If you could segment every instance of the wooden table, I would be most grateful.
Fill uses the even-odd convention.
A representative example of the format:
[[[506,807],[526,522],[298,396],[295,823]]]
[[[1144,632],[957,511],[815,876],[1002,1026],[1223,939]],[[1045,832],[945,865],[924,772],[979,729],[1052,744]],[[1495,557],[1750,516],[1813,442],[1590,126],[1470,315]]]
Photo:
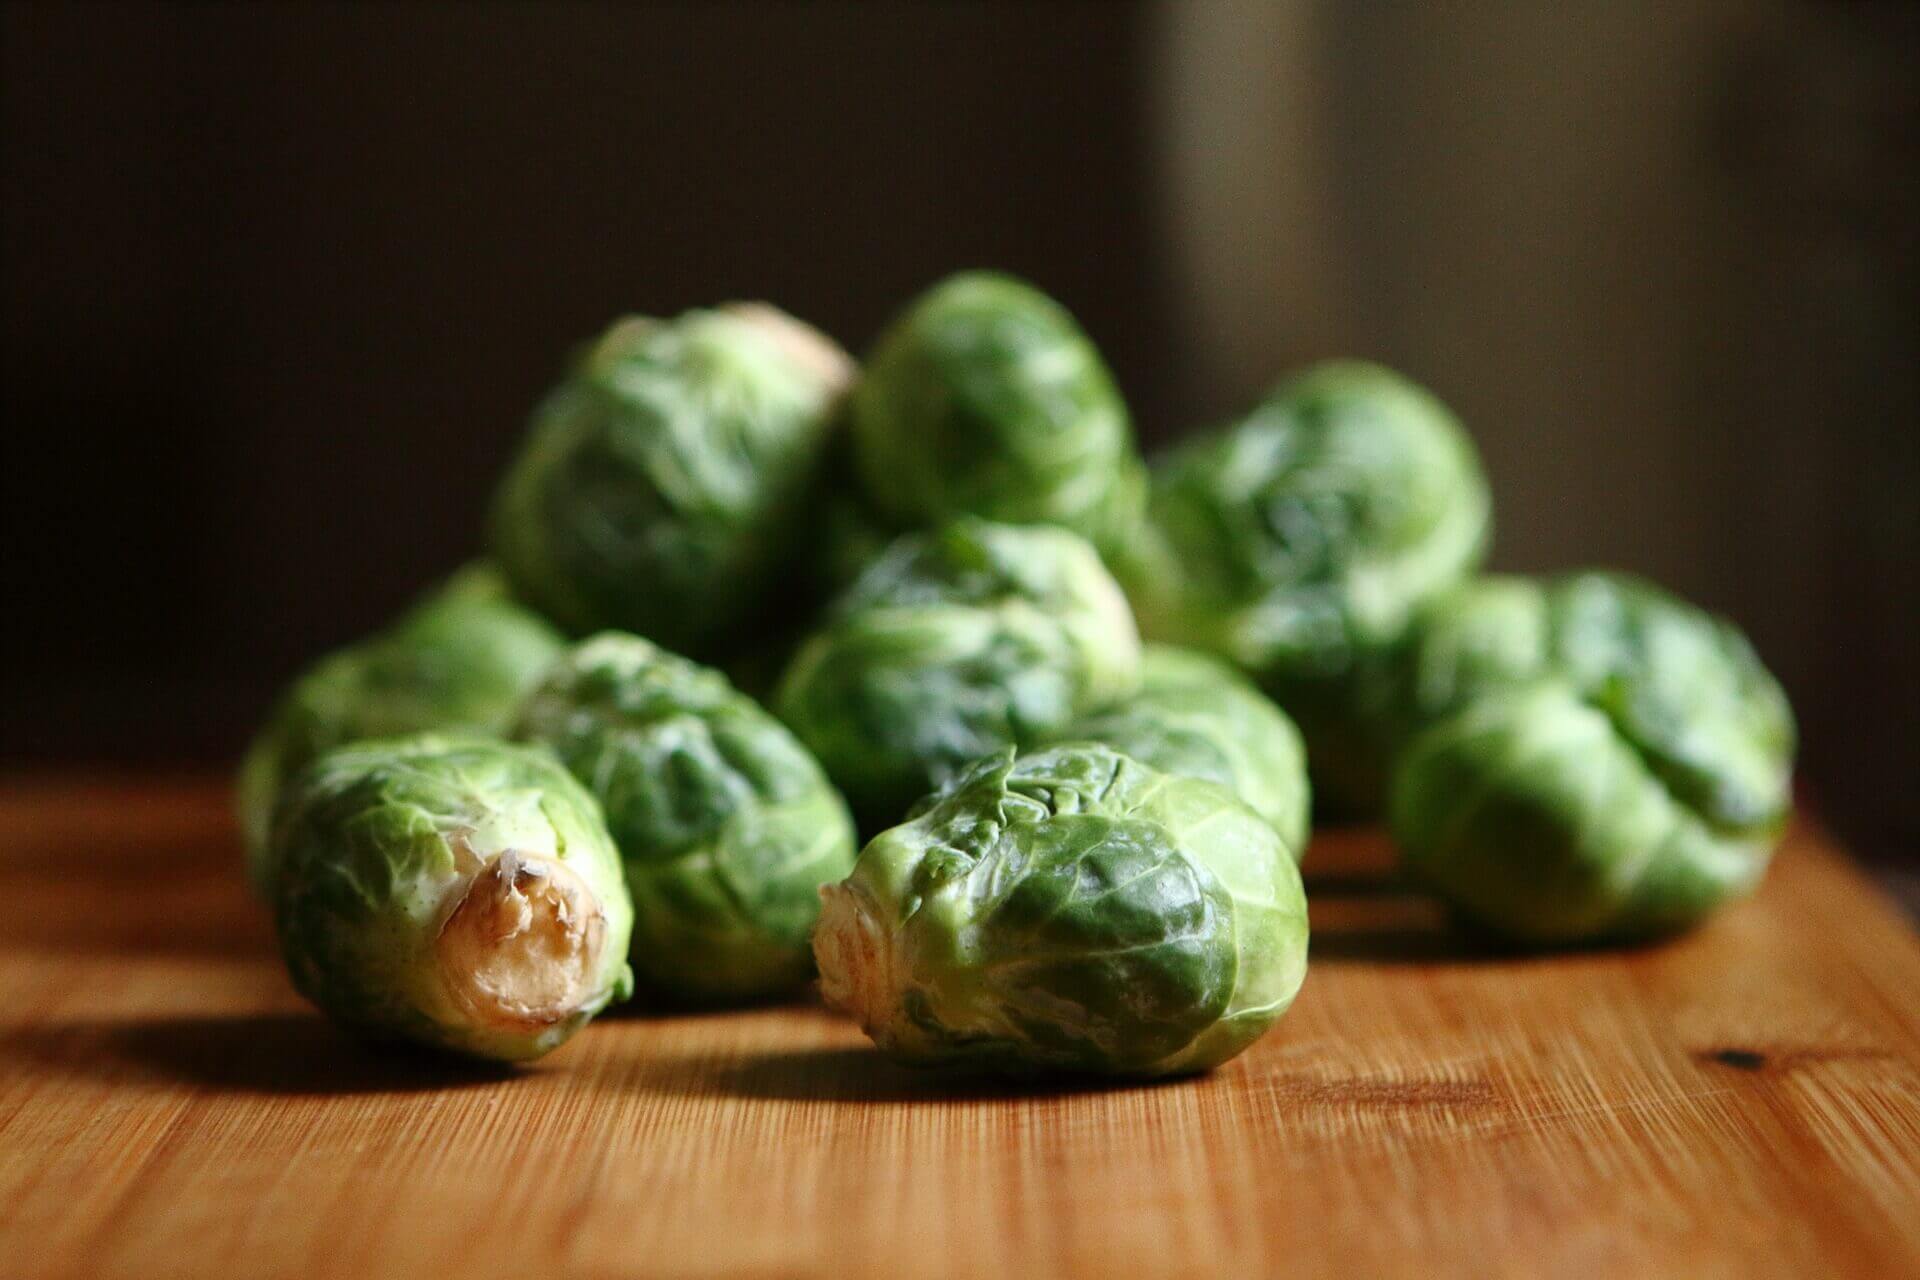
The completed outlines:
[[[532,1070],[490,1071],[362,1051],[301,1006],[273,958],[266,924],[241,887],[222,787],[206,782],[83,784],[37,780],[0,787],[0,1274],[10,1277],[371,1277],[1080,1275],[1497,1276],[1920,1276],[1920,942],[1818,830],[1798,829],[1761,894],[1690,937],[1655,949],[1524,958],[1477,951],[1388,879],[1382,841],[1359,833],[1323,836],[1308,859],[1315,931],[1311,974],[1295,1009],[1271,1036],[1210,1078],[1111,1091],[1017,1092],[969,1087],[884,1064],[853,1029],[811,1004],[694,1016],[638,1012],[607,1018]]]

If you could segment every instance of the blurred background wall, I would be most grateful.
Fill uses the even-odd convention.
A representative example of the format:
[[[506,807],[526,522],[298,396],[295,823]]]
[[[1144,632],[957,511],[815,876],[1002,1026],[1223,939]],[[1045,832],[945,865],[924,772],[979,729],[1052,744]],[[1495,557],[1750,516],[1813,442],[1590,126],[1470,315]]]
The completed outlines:
[[[903,298],[951,268],[989,264],[1027,275],[1069,303],[1109,354],[1151,444],[1231,414],[1285,366],[1334,352],[1374,355],[1428,382],[1469,421],[1495,475],[1501,568],[1608,563],[1640,570],[1742,620],[1791,689],[1805,725],[1805,774],[1815,803],[1867,848],[1898,857],[1920,848],[1920,81],[1920,23],[1909,6],[1742,0],[1597,5],[1214,3],[243,6],[8,5],[0,19],[0,397],[0,762],[216,763],[231,756],[277,686],[308,656],[371,628],[475,545],[489,483],[568,347],[623,310],[666,312],[723,298],[765,295],[861,348]]]

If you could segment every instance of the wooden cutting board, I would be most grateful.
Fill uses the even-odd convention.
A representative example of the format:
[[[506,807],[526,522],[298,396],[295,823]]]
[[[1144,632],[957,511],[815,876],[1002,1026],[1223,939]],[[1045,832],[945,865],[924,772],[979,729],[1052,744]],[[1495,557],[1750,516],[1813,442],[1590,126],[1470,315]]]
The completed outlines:
[[[0,1275],[18,1277],[502,1276],[1262,1276],[1920,1276],[1920,945],[1908,924],[1811,825],[1795,831],[1761,894],[1689,937],[1658,948],[1527,958],[1478,951],[1390,880],[1385,843],[1364,832],[1321,837],[1308,860],[1314,931],[1311,973],[1298,1003],[1273,1035],[1211,1077],[1148,1087],[1034,1093],[975,1087],[886,1065],[855,1030],[812,1004],[698,1015],[638,1011],[605,1019],[534,1068],[501,1073],[361,1050],[303,1007],[278,968],[264,921],[241,887],[223,790],[214,783],[79,784],[35,779],[0,788]]]

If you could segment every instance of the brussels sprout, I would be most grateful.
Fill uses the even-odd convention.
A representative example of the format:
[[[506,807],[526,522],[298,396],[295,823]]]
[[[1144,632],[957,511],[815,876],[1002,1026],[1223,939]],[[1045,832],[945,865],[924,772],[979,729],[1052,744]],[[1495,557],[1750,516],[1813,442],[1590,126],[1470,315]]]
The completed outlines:
[[[512,1061],[538,1057],[566,1040],[604,1006],[632,990],[626,958],[632,913],[616,852],[593,798],[545,751],[472,736],[424,734],[346,745],[323,754],[291,782],[274,817],[275,924],[295,986],[330,1017],[373,1038],[410,1040],[484,1058]]]
[[[1032,287],[1004,275],[972,271],[951,277],[920,296],[878,341],[850,400],[855,458],[868,495],[884,515],[901,527],[931,526],[965,514],[1010,523],[1052,523],[1073,529],[1108,553],[1129,535],[1141,511],[1145,470],[1134,449],[1126,408],[1099,353],[1066,310]]]
[[[1305,977],[1308,927],[1302,884],[1288,851],[1273,827],[1217,783],[1161,773],[1105,746],[1080,744],[980,760],[917,810],[917,817],[874,838],[844,884],[828,889],[814,944],[827,1000],[855,1017],[885,1052],[910,1063],[968,1062],[1007,1071],[1054,1070],[1151,1077],[1207,1069],[1241,1052],[1284,1013]]]
[[[1519,940],[1553,943],[1644,937],[1682,929],[1759,881],[1788,813],[1794,727],[1785,696],[1737,629],[1642,582],[1615,574],[1585,573],[1542,584],[1506,579],[1477,584],[1429,610],[1408,638],[1400,724],[1425,725],[1406,746],[1397,765],[1391,818],[1410,871],[1474,921]]]
[[[669,994],[702,1000],[746,998],[792,988],[811,975],[808,935],[819,910],[818,888],[847,874],[856,852],[853,825],[843,800],[789,730],[714,672],[630,635],[608,633],[584,641],[559,662],[526,705],[520,732],[548,744],[599,800],[622,856],[636,912],[630,960],[642,979]]]
[[[1058,736],[1059,740],[1100,742],[1164,772],[1222,783],[1275,827],[1296,860],[1303,854],[1309,830],[1310,804],[1304,749],[1297,729],[1285,714],[1229,664],[1200,652],[1163,645],[1147,645],[1143,652],[1141,689],[1132,696],[1074,722]]]
[[[510,600],[498,573],[487,565],[468,566],[381,634],[320,660],[293,684],[249,749],[241,768],[236,805],[247,846],[249,875],[261,893],[269,889],[268,829],[273,808],[284,782],[320,752],[356,739],[394,736],[431,729],[496,733],[508,730],[522,698],[564,648],[563,638],[546,621]]]
[[[1472,444],[1452,415],[1425,391],[1387,369],[1338,361],[1314,367],[1284,384],[1242,421],[1224,432],[1176,450],[1155,469],[1148,522],[1120,566],[1146,636],[1218,653],[1255,674],[1303,729],[1317,795],[1361,811],[1378,804],[1378,761],[1359,723],[1356,691],[1362,672],[1397,638],[1414,607],[1470,572],[1480,559],[1489,536],[1490,498]]]
[[[823,336],[768,306],[690,312],[669,323],[632,317],[609,328],[536,412],[528,442],[503,482],[494,509],[492,544],[517,593],[576,634],[621,627],[685,650],[712,654],[735,625],[766,605],[798,543],[834,403],[852,375],[847,358]]]
[[[775,709],[817,756],[867,824],[895,822],[911,802],[965,763],[1009,745],[1027,745],[1060,730],[1076,716],[1131,692],[1138,685],[1139,643],[1124,598],[1089,544],[1062,528],[997,525],[968,518],[938,531],[902,536],[837,601],[824,628],[801,647],[780,684]]]
[[[1360,699],[1376,775],[1385,783],[1396,754],[1417,732],[1486,693],[1508,689],[1545,674],[1554,667],[1547,587],[1539,581],[1515,576],[1489,575],[1467,579],[1427,601],[1416,611],[1392,652],[1370,665]]]

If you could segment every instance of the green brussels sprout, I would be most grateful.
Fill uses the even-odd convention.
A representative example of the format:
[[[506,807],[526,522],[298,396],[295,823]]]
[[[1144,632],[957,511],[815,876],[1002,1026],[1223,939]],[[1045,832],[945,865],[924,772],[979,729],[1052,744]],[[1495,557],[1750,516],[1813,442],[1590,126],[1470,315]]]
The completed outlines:
[[[1073,744],[1014,758],[1011,752],[981,760],[918,808],[915,817],[869,842],[845,883],[828,889],[814,944],[827,1001],[855,1017],[883,1051],[911,1064],[966,1063],[1013,1072],[1052,1070],[1146,1077],[1206,1070],[1244,1050],[1286,1011],[1306,975],[1308,920],[1300,878],[1285,844],[1269,824],[1217,783],[1165,774],[1098,744]]]
[[[383,632],[320,660],[292,684],[249,749],[241,768],[236,800],[253,884],[265,895],[270,877],[267,836],[274,806],[285,781],[321,752],[350,741],[434,730],[505,733],[526,693],[564,648],[564,640],[551,625],[510,599],[497,572],[482,563],[463,569]]]
[[[1316,791],[1339,806],[1362,811],[1378,806],[1379,767],[1356,706],[1357,689],[1370,663],[1393,644],[1416,606],[1472,571],[1484,553],[1490,526],[1490,497],[1473,446],[1453,416],[1426,391],[1386,369],[1353,361],[1319,365],[1284,383],[1237,426],[1174,451],[1154,471],[1148,521],[1119,567],[1146,636],[1218,653],[1254,674],[1301,726]]]
[[[407,1040],[483,1058],[511,1061],[534,1058],[560,1045],[609,1002],[627,997],[633,984],[626,960],[632,913],[618,857],[594,799],[545,751],[488,738],[430,733],[356,743],[325,752],[290,782],[273,822],[275,919],[280,943],[295,986],[327,1015],[371,1038]]]
[[[791,732],[716,672],[660,649],[639,637],[608,632],[583,642],[558,663],[526,704],[520,734],[547,744],[599,800],[623,860],[636,912],[630,959],[642,980],[671,995],[700,1000],[733,1000],[775,993],[802,984],[813,972],[808,938],[819,909],[819,888],[848,874],[857,847],[845,803]]]
[[[1130,697],[1075,721],[1057,736],[1059,741],[1093,741],[1106,745],[1162,772],[1220,782],[1274,826],[1297,861],[1304,851],[1310,824],[1310,800],[1304,746],[1293,722],[1237,670],[1211,655],[1172,646],[1148,644],[1143,651],[1141,689]]]
[[[1683,929],[1758,883],[1789,812],[1795,729],[1785,695],[1736,628],[1641,581],[1615,574],[1581,573],[1542,584],[1508,579],[1476,584],[1430,609],[1408,637],[1399,724],[1417,727],[1397,763],[1390,818],[1410,871],[1472,921],[1521,941],[1551,944],[1641,938]]]
[[[770,307],[756,305],[690,312],[670,322],[631,317],[610,327],[537,410],[527,443],[502,483],[493,512],[493,547],[516,592],[576,635],[607,628],[627,629],[689,652],[714,653],[728,632],[767,606],[798,543],[836,400],[852,376],[846,356],[822,335]]]
[[[837,600],[823,629],[803,644],[781,681],[774,707],[815,754],[868,826],[896,821],[910,803],[968,762],[1006,746],[1031,744],[1065,727],[1074,717],[1130,693],[1139,681],[1139,642],[1123,596],[1089,544],[1062,528],[1004,525],[963,518],[937,531],[902,536]]]
[[[971,272],[953,276],[922,294],[880,338],[850,399],[855,460],[869,498],[889,520],[904,528],[936,525],[967,514],[1007,523],[1052,523],[1080,532],[1107,554],[1129,535],[1140,514],[1145,484],[1124,403],[1098,351],[1065,309],[1026,283],[995,273]]]
[[[1487,575],[1470,578],[1425,602],[1415,613],[1392,652],[1372,666],[1362,699],[1376,770],[1384,781],[1398,752],[1418,732],[1485,693],[1507,689],[1542,676],[1558,665],[1551,653],[1555,624],[1550,617],[1549,594],[1559,594],[1565,583],[1550,588],[1541,581],[1511,575]]]

